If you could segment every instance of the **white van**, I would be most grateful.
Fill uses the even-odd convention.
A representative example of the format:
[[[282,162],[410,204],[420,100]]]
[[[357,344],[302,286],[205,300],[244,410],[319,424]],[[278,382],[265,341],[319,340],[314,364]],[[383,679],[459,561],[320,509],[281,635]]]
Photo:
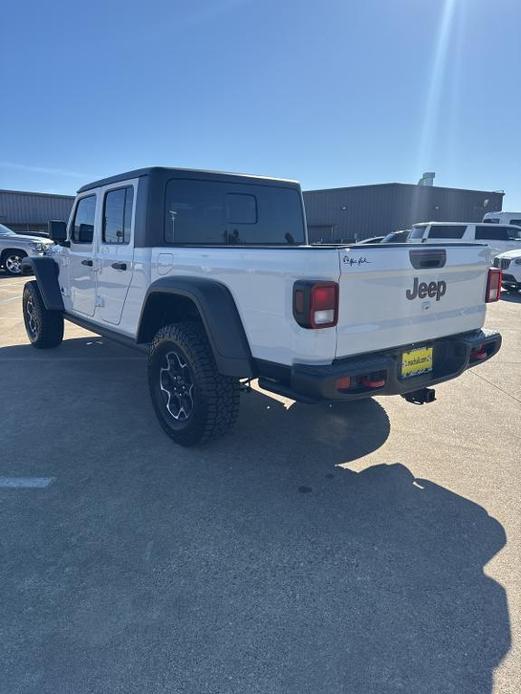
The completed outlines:
[[[506,212],[498,211],[496,212],[489,212],[484,215],[483,220],[484,223],[502,224],[510,225],[514,225],[521,226],[521,212]]]
[[[481,243],[490,247],[490,262],[498,254],[511,250],[521,248],[521,227],[512,225],[503,225],[488,223],[443,222],[429,222],[431,223],[414,224],[408,242],[435,243],[439,244],[452,243]]]

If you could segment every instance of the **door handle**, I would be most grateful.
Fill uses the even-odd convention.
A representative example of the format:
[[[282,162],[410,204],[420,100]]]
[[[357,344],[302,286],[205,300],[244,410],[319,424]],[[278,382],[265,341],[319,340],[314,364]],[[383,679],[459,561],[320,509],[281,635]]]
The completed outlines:
[[[115,262],[113,263],[112,263],[111,267],[117,270],[121,270],[123,271],[127,269],[127,264],[123,262]]]
[[[88,259],[84,259],[86,260],[82,260],[81,263],[83,265],[91,267],[93,266],[93,261]]]

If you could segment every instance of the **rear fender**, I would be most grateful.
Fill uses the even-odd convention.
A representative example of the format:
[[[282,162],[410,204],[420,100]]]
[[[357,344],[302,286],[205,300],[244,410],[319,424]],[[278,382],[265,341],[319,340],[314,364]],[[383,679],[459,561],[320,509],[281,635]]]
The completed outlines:
[[[148,342],[152,340],[151,328],[154,324],[147,316],[147,309],[152,310],[154,299],[157,295],[170,296],[173,300],[177,297],[193,302],[205,328],[218,370],[221,374],[236,377],[251,377],[255,375],[252,357],[241,319],[231,293],[225,285],[217,281],[198,277],[177,276],[158,279],[150,285],[143,306],[139,322],[137,338],[138,343]]]

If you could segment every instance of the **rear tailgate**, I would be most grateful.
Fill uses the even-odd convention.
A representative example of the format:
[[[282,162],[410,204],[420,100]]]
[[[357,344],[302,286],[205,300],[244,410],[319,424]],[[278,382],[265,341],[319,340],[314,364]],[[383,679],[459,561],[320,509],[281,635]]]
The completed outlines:
[[[485,316],[485,298],[489,250],[486,246],[459,243],[445,246],[406,244],[393,244],[346,248],[339,250],[340,274],[339,308],[336,357],[340,358],[402,345],[417,344],[433,339],[482,328]]]

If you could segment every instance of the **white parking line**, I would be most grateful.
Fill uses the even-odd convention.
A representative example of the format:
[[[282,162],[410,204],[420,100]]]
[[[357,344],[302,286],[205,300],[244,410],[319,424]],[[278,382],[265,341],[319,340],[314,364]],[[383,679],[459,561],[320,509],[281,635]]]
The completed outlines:
[[[19,296],[15,296],[17,297],[14,297],[7,299],[0,300],[0,304],[2,304],[14,301],[20,301],[20,297]]]
[[[56,479],[53,477],[0,477],[0,488],[46,488]]]

